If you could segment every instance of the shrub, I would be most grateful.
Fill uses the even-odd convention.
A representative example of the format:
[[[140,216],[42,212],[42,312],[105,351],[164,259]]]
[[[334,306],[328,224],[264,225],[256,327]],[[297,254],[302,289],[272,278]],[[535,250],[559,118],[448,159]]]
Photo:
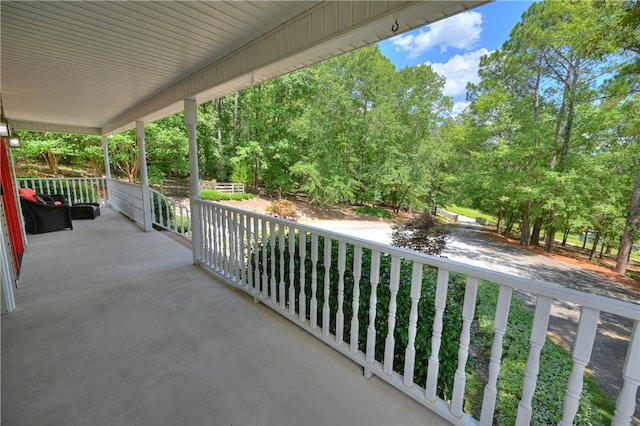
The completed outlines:
[[[226,200],[240,201],[254,198],[253,197],[253,194],[236,194],[222,193],[212,189],[203,189],[200,195],[203,200],[212,201],[228,201]]]
[[[367,206],[364,207],[358,207],[353,209],[354,212],[381,218],[388,219],[392,219],[394,215],[383,209]]]
[[[409,249],[427,254],[439,256],[446,246],[446,241],[449,231],[437,222],[434,216],[427,212],[418,217],[404,224],[393,226],[392,240],[392,244],[396,246]]]
[[[295,205],[291,201],[284,199],[273,202],[266,209],[266,213],[273,216],[292,221],[297,221],[299,217],[299,213],[297,211]]]
[[[443,316],[443,324],[437,392],[441,398],[450,399],[453,386],[453,380],[456,369],[462,320],[462,302],[464,294],[464,276],[452,273],[449,280],[448,300]],[[299,313],[300,279],[299,235],[296,233],[293,263],[295,272],[290,276],[291,271],[288,235],[284,240],[284,248],[280,249],[279,238],[275,239],[273,255],[270,242],[265,245],[260,242],[249,250],[248,263],[255,276],[262,276],[265,268],[270,272],[272,257],[276,267],[273,273],[276,282],[285,281],[285,295],[280,294],[276,285],[276,300],[287,296],[291,278],[293,278],[295,291],[295,312]],[[413,382],[424,387],[427,374],[435,309],[435,301],[437,270],[425,266],[423,277],[422,292],[418,305],[419,318],[414,344],[416,351]],[[413,263],[401,259],[399,290],[396,299],[396,325],[394,329],[395,349],[393,369],[401,374],[404,370],[405,348],[408,342],[408,327],[411,305],[410,295]],[[374,359],[380,362],[384,362],[385,341],[388,331],[388,315],[391,296],[390,287],[391,255],[382,255],[380,259],[380,272],[375,319],[376,337]],[[369,324],[371,250],[363,249],[361,275],[358,285],[360,290],[358,317],[358,342],[360,351],[366,352],[367,330]],[[354,278],[353,274],[354,246],[347,243],[345,271],[343,275],[344,288],[342,310],[344,317],[344,343],[350,343],[351,323],[353,307]],[[338,306],[338,290],[339,274],[337,269],[339,246],[338,241],[332,241],[331,260],[332,266],[328,272],[331,284],[329,291],[330,322],[328,326],[330,333],[335,334]],[[324,251],[319,249],[316,271],[317,283],[316,297],[318,301],[317,314],[318,327],[323,327],[322,315],[324,295],[324,278],[327,273],[324,267]],[[304,262],[305,272],[306,318],[310,320],[310,306],[313,264],[307,255]],[[324,247],[324,237],[318,237],[318,248]],[[307,234],[305,243],[308,249],[311,244],[311,236]],[[271,297],[271,288],[266,288],[267,293]],[[281,276],[279,264],[285,272]]]

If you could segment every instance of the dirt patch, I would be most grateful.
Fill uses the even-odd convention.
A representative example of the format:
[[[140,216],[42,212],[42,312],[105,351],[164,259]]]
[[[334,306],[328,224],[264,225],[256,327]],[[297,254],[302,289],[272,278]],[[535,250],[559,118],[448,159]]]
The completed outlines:
[[[315,203],[311,203],[305,196],[298,195],[284,197],[293,203],[300,216],[299,222],[310,222],[322,220],[336,220],[343,221],[347,220],[356,221],[370,221],[391,222],[390,220],[382,219],[363,214],[357,213],[353,210],[355,206],[343,204],[329,205],[330,204],[323,205]],[[265,195],[260,195],[248,200],[236,201],[221,201],[222,204],[262,214],[266,214],[266,210],[269,205],[276,200]]]
[[[493,231],[485,230],[483,233],[488,237],[496,241],[518,247],[527,251],[588,270],[599,274],[609,279],[617,282],[623,285],[630,290],[636,295],[640,297],[640,279],[636,279],[626,276],[621,276],[614,271],[616,261],[615,256],[605,255],[601,258],[596,254],[594,261],[589,261],[589,250],[583,250],[579,247],[556,244],[553,253],[549,253],[539,246],[522,247],[517,240],[500,235]],[[632,260],[628,264],[627,271],[632,273],[636,276],[640,277],[640,263]]]

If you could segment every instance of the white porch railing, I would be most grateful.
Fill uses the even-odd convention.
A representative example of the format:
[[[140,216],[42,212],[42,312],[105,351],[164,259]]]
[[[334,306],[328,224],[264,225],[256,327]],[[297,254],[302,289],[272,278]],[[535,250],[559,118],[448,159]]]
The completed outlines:
[[[536,298],[535,313],[530,339],[531,347],[526,366],[516,424],[529,424],[542,347],[545,341],[551,306],[554,300],[579,305],[581,314],[573,351],[573,368],[567,384],[561,425],[571,425],[577,412],[585,367],[589,362],[600,313],[608,313],[634,323],[623,374],[624,383],[618,399],[613,425],[629,424],[635,408],[636,391],[640,382],[640,307],[636,305],[450,261],[229,207],[221,204],[198,200],[195,204],[201,219],[198,229],[203,241],[194,242],[195,255],[200,263],[231,284],[238,287],[362,366],[366,375],[376,375],[453,423],[492,425],[503,349],[503,337],[509,325],[509,309],[514,290],[526,292]],[[486,284],[482,280],[498,283],[499,289],[494,325],[494,336],[480,418],[476,420],[463,412],[466,384],[465,369],[469,355],[471,327],[474,316],[478,286]],[[458,307],[447,305],[449,295],[454,289],[449,278],[458,274],[465,276],[462,300]],[[432,323],[428,331],[431,342],[428,348],[417,348],[416,336],[423,323]],[[444,357],[455,358],[456,369],[449,377],[438,377]],[[458,327],[460,331],[453,356],[450,350],[451,342],[443,339],[445,328]],[[444,323],[446,309],[460,309],[461,324]],[[443,400],[439,382],[443,380],[453,384],[448,401]],[[418,361],[424,362],[428,355],[428,366],[423,376],[415,371]],[[425,303],[429,303],[432,315],[421,317]],[[428,275],[435,275],[432,286],[422,279]],[[398,335],[406,336],[406,341],[397,340]]]
[[[190,239],[191,237],[191,227],[190,229],[191,220],[190,209],[181,203],[157,191],[150,189],[151,204],[153,209],[152,216],[153,224],[164,229],[174,232]]]
[[[121,181],[113,179],[108,179],[107,183],[111,207],[127,216],[140,225],[144,227],[144,206],[143,202],[142,189],[141,185]]]
[[[37,193],[50,194],[63,194],[68,201],[72,204],[85,203],[91,202],[98,203],[103,206],[109,205],[109,195],[105,178],[17,178],[19,187],[24,188],[33,188]]]

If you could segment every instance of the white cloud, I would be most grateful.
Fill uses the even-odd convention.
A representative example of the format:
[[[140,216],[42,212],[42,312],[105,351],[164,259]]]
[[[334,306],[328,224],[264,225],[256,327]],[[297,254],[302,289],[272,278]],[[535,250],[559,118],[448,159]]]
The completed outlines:
[[[450,47],[466,50],[474,48],[480,39],[482,16],[479,12],[472,11],[462,13],[434,23],[428,26],[425,30],[421,30],[416,34],[401,35],[391,39],[397,50],[409,52],[409,57],[416,57],[436,46],[440,46],[440,51],[444,52]]]
[[[451,115],[455,117],[456,116],[463,112],[470,104],[471,103],[466,101],[463,101],[459,102],[455,102],[451,111]]]
[[[455,97],[464,95],[466,92],[466,86],[468,82],[477,83],[481,80],[478,75],[479,62],[481,57],[490,53],[487,49],[482,48],[475,51],[466,53],[461,55],[457,54],[453,56],[445,63],[436,63],[426,62],[425,65],[430,65],[435,72],[446,78],[446,82],[443,91],[443,95]]]

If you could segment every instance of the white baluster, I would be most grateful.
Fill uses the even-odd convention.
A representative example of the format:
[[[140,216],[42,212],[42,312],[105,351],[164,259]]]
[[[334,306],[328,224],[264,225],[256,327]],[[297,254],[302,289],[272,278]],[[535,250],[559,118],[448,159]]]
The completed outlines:
[[[221,227],[220,227],[222,247],[222,270],[225,277],[229,277],[229,259],[227,246],[228,238],[228,216],[229,212],[225,209],[221,209]]]
[[[218,207],[210,206],[208,210],[209,210],[211,215],[210,219],[210,223],[212,243],[211,250],[212,254],[212,258],[211,263],[214,270],[219,271],[219,261],[220,257],[219,252],[219,216],[220,212]]]
[[[203,208],[207,213],[207,226],[208,228],[206,232],[210,235],[210,244],[209,249],[211,253],[209,263],[216,272],[217,270],[218,255],[217,251],[218,245],[217,231],[218,225],[217,226],[218,208],[210,205]]]
[[[233,275],[233,280],[237,285],[242,285],[242,280],[240,262],[241,244],[239,238],[239,222],[240,212],[233,212],[232,215],[232,229],[231,227],[232,250],[233,266],[234,270]]]
[[[360,285],[360,281],[362,266],[362,247],[358,246],[354,246],[353,269],[353,287],[352,310],[350,341],[350,348],[351,352],[355,353],[358,351],[359,329],[359,321],[358,317],[359,311]]]
[[[558,425],[572,425],[575,416],[578,410],[580,397],[583,387],[584,370],[590,359],[596,332],[599,315],[599,311],[584,307],[581,311],[580,319],[577,336],[574,344],[573,355],[574,362],[571,374],[568,381],[567,391],[565,396],[564,403],[563,418]]]
[[[343,343],[344,321],[343,302],[344,304],[344,277],[346,258],[346,243],[339,241],[338,260],[338,271],[339,275],[338,280],[338,288],[337,301],[338,303],[336,317],[336,340],[339,344]]]
[[[296,248],[295,239],[295,230],[293,226],[289,226],[289,253],[290,257],[289,268],[290,266],[289,275],[289,314],[293,316],[295,313],[295,289],[294,285],[295,277],[295,246]]]
[[[438,271],[435,304],[435,315],[433,325],[431,348],[431,353],[428,362],[428,367],[425,397],[431,401],[435,401],[436,397],[437,387],[439,372],[439,352],[441,344],[441,339],[443,327],[443,313],[446,306],[446,299],[448,288],[448,284],[449,272],[440,268]]]
[[[277,301],[276,296],[276,285],[277,287],[276,278],[275,248],[276,238],[276,225],[275,221],[270,221],[270,235],[271,257],[270,282],[271,301],[274,305]]]
[[[636,320],[632,331],[623,371],[623,385],[616,401],[616,408],[612,422],[612,426],[627,425],[631,423],[635,408],[637,390],[640,383],[640,323]]]
[[[257,298],[255,296],[259,295],[260,289],[260,247],[259,222],[259,218],[256,216],[253,221],[254,250],[254,286],[252,290],[254,295],[254,301],[257,302]]]
[[[222,231],[223,233],[223,249],[225,262],[224,266],[224,270],[225,276],[229,278],[231,275],[232,263],[232,259],[230,255],[231,250],[230,249],[230,228],[231,212],[225,209],[224,208],[223,223]]]
[[[537,377],[539,371],[540,355],[541,350],[545,342],[552,299],[545,296],[538,295],[535,309],[534,320],[530,340],[530,350],[526,366],[523,384],[523,392],[522,397],[518,405],[518,411],[516,419],[516,424],[529,424],[531,420],[532,408],[531,404],[536,387]]]
[[[246,267],[247,271],[247,288],[249,289],[250,293],[254,287],[254,276],[252,268],[252,255],[254,251],[252,247],[253,243],[252,230],[252,221],[251,216],[247,215],[246,218],[246,223],[245,230],[247,250],[247,263]]]
[[[246,256],[245,247],[245,216],[243,213],[239,213],[239,227],[238,232],[239,256],[239,262],[241,286],[246,288],[247,284],[247,275],[245,262]]]
[[[267,300],[268,294],[269,279],[268,270],[268,251],[267,247],[268,243],[268,236],[267,232],[268,226],[265,218],[263,218],[261,224],[262,256],[262,260],[261,264],[262,268],[262,298]]]
[[[387,374],[391,374],[393,367],[395,344],[394,332],[396,320],[396,311],[397,309],[396,300],[399,287],[400,260],[401,259],[393,255],[391,263],[391,272],[389,288],[390,290],[390,299],[388,311],[388,333],[385,340],[384,365],[384,372]]]
[[[380,253],[377,251],[371,251],[370,283],[371,293],[370,292],[369,313],[369,321],[367,329],[366,361],[370,364],[373,364],[375,357],[376,329],[375,325],[377,310],[377,288],[379,283],[380,269]],[[370,378],[372,374],[369,369],[365,367],[365,376]]]
[[[494,322],[494,339],[490,356],[489,371],[489,375],[483,396],[483,402],[480,423],[481,425],[490,426],[493,424],[493,418],[497,394],[497,384],[502,356],[503,348],[503,339],[506,329],[509,313],[513,289],[510,287],[500,286],[498,298],[496,306],[496,312]]]
[[[405,386],[409,387],[413,387],[413,381],[415,362],[415,339],[417,331],[418,311],[418,305],[422,288],[423,264],[417,262],[413,262],[412,278],[410,296],[411,300],[411,304],[408,329],[408,341],[405,350],[404,378],[403,381]]]
[[[306,295],[305,291],[306,277],[305,263],[306,253],[306,232],[300,229],[299,236],[299,246],[300,268],[300,281],[299,304],[299,317],[300,321],[306,321]]]
[[[331,261],[331,238],[324,236],[324,270],[325,268],[323,295],[324,300],[323,307],[323,335],[328,337],[330,329],[330,317],[329,294],[330,283],[331,279],[330,275]]]
[[[280,263],[280,271],[279,294],[279,305],[281,309],[285,309],[286,304],[285,283],[285,226],[279,223],[278,228]]]
[[[451,406],[451,413],[459,419],[462,415],[462,408],[466,383],[466,376],[465,369],[468,357],[471,332],[471,324],[474,318],[477,294],[478,282],[477,278],[468,276],[466,284],[462,316],[463,320],[463,324],[460,337],[460,341],[458,355],[458,363],[455,375]]]
[[[201,238],[203,249],[199,260],[205,264],[211,267],[211,260],[210,256],[211,246],[210,218],[210,210],[206,206],[202,206],[201,211],[201,216],[202,223],[200,226],[202,230]]]
[[[318,248],[318,235],[314,233],[311,238],[311,257],[312,267],[311,288],[310,311],[310,324],[312,329],[317,328],[317,274]]]
[[[68,179],[66,182],[66,192],[64,192],[65,195],[68,201],[68,203],[73,204],[72,200],[70,196],[71,192],[70,191],[69,185],[70,181]]]

